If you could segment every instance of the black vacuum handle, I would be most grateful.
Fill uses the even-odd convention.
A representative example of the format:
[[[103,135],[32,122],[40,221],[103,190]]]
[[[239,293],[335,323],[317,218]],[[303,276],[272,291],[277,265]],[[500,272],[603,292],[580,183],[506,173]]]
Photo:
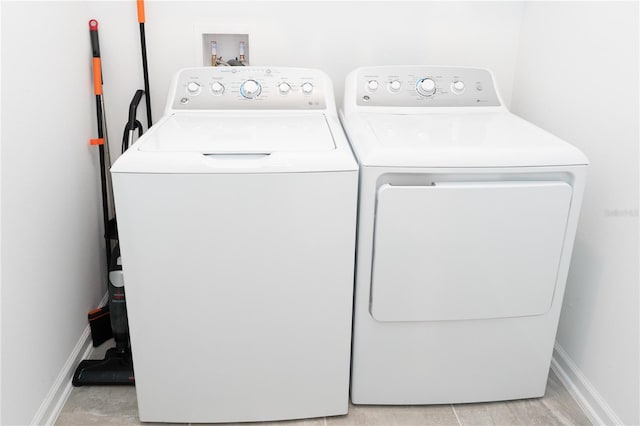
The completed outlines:
[[[135,128],[136,118],[137,109],[145,92],[141,89],[138,89],[135,93],[130,103],[129,108],[128,129],[130,130]]]

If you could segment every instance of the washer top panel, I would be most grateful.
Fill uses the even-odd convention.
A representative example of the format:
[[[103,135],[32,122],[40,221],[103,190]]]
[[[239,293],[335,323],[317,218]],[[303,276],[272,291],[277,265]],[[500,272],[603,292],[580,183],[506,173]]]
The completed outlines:
[[[360,136],[352,139],[354,149],[364,165],[420,167],[496,167],[519,166],[546,166],[588,164],[587,160],[579,150],[545,131],[508,112],[488,112],[482,113],[432,114],[362,114],[347,125],[359,129]]]
[[[182,69],[175,77],[170,90],[166,111],[205,110],[325,110],[328,104],[333,101],[332,88],[327,76],[319,70],[299,68],[271,67],[239,67],[205,67]]]
[[[362,114],[376,137],[377,143],[381,148],[418,151],[473,149],[479,149],[504,152],[511,150],[547,149],[554,146],[558,141],[543,132],[538,132],[525,122],[510,114],[489,112],[482,114],[461,113],[453,114]]]
[[[313,151],[323,151],[336,149],[335,144],[324,115],[320,114],[298,115],[289,116],[285,115],[234,115],[218,113],[214,114],[177,114],[170,117],[165,121],[146,139],[135,145],[140,151],[157,152],[237,153],[263,153]]]
[[[357,71],[356,80],[356,105],[362,106],[423,107],[484,107],[491,106],[496,107],[501,105],[491,74],[488,70],[478,68],[458,67],[426,66],[383,66],[362,68]]]
[[[275,67],[201,67],[181,69],[175,74],[169,89],[164,116],[134,143],[111,167],[111,173],[162,174],[176,174],[354,172],[359,169],[337,116],[331,81],[324,72],[312,69]]]

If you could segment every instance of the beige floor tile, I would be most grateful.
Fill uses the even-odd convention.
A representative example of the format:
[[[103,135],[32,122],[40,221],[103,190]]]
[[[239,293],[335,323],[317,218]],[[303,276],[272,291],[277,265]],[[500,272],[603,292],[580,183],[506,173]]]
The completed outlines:
[[[459,420],[461,426],[486,426],[490,425],[507,426],[525,425],[519,415],[503,402],[494,402],[496,403],[472,404],[462,404],[454,405],[454,409]]]
[[[327,417],[327,426],[341,426],[345,425],[360,426],[428,426],[430,425],[455,426],[459,425],[451,406],[447,405],[419,406],[380,406],[350,405],[348,416]]]
[[[313,419],[305,419],[284,421],[264,422],[241,423],[211,424],[206,425],[225,426],[288,426],[325,426],[325,418],[315,418]],[[194,424],[194,426],[201,426],[204,424]]]
[[[453,406],[462,426],[482,426],[486,425],[507,426],[523,425],[529,426],[538,425],[542,426],[565,425],[591,425],[591,423],[568,392],[559,382],[555,374],[551,372],[548,382],[545,396],[541,398],[479,404],[461,404]]]
[[[550,411],[561,414],[569,420],[569,424],[578,425],[586,425],[588,426],[592,424],[589,419],[566,388],[562,385],[559,379],[555,373],[551,370],[547,384],[546,395],[540,400]]]
[[[84,386],[86,387],[74,388],[55,425],[108,424],[138,424],[137,409],[137,404],[134,387]]]

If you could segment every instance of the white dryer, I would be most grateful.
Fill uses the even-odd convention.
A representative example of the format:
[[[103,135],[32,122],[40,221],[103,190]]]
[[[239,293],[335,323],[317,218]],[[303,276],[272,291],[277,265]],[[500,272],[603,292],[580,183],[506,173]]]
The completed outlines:
[[[325,74],[313,69],[243,67],[181,69],[171,84],[164,117],[119,158],[112,168],[140,420],[158,422],[227,422],[275,420],[346,414],[348,401],[358,168],[337,116],[331,82]]]
[[[490,71],[474,68],[415,66],[362,67],[347,76],[342,121],[360,164],[360,188],[351,390],[351,398],[354,404],[424,404],[459,403],[539,397],[544,394],[585,182],[587,159],[579,150],[509,112],[504,106]]]

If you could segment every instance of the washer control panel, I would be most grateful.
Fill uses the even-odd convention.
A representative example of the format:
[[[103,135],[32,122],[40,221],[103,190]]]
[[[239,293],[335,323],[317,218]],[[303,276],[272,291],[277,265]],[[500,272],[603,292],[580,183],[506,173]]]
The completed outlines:
[[[356,102],[358,106],[403,106],[412,107],[423,106],[427,107],[494,106],[501,106],[490,72],[484,69],[459,67],[413,66],[398,67],[393,66],[362,68],[357,75]]]
[[[317,70],[296,68],[239,67],[206,67],[183,69],[174,81],[175,87],[171,107],[176,110],[254,109],[326,109],[325,82],[325,75]]]

